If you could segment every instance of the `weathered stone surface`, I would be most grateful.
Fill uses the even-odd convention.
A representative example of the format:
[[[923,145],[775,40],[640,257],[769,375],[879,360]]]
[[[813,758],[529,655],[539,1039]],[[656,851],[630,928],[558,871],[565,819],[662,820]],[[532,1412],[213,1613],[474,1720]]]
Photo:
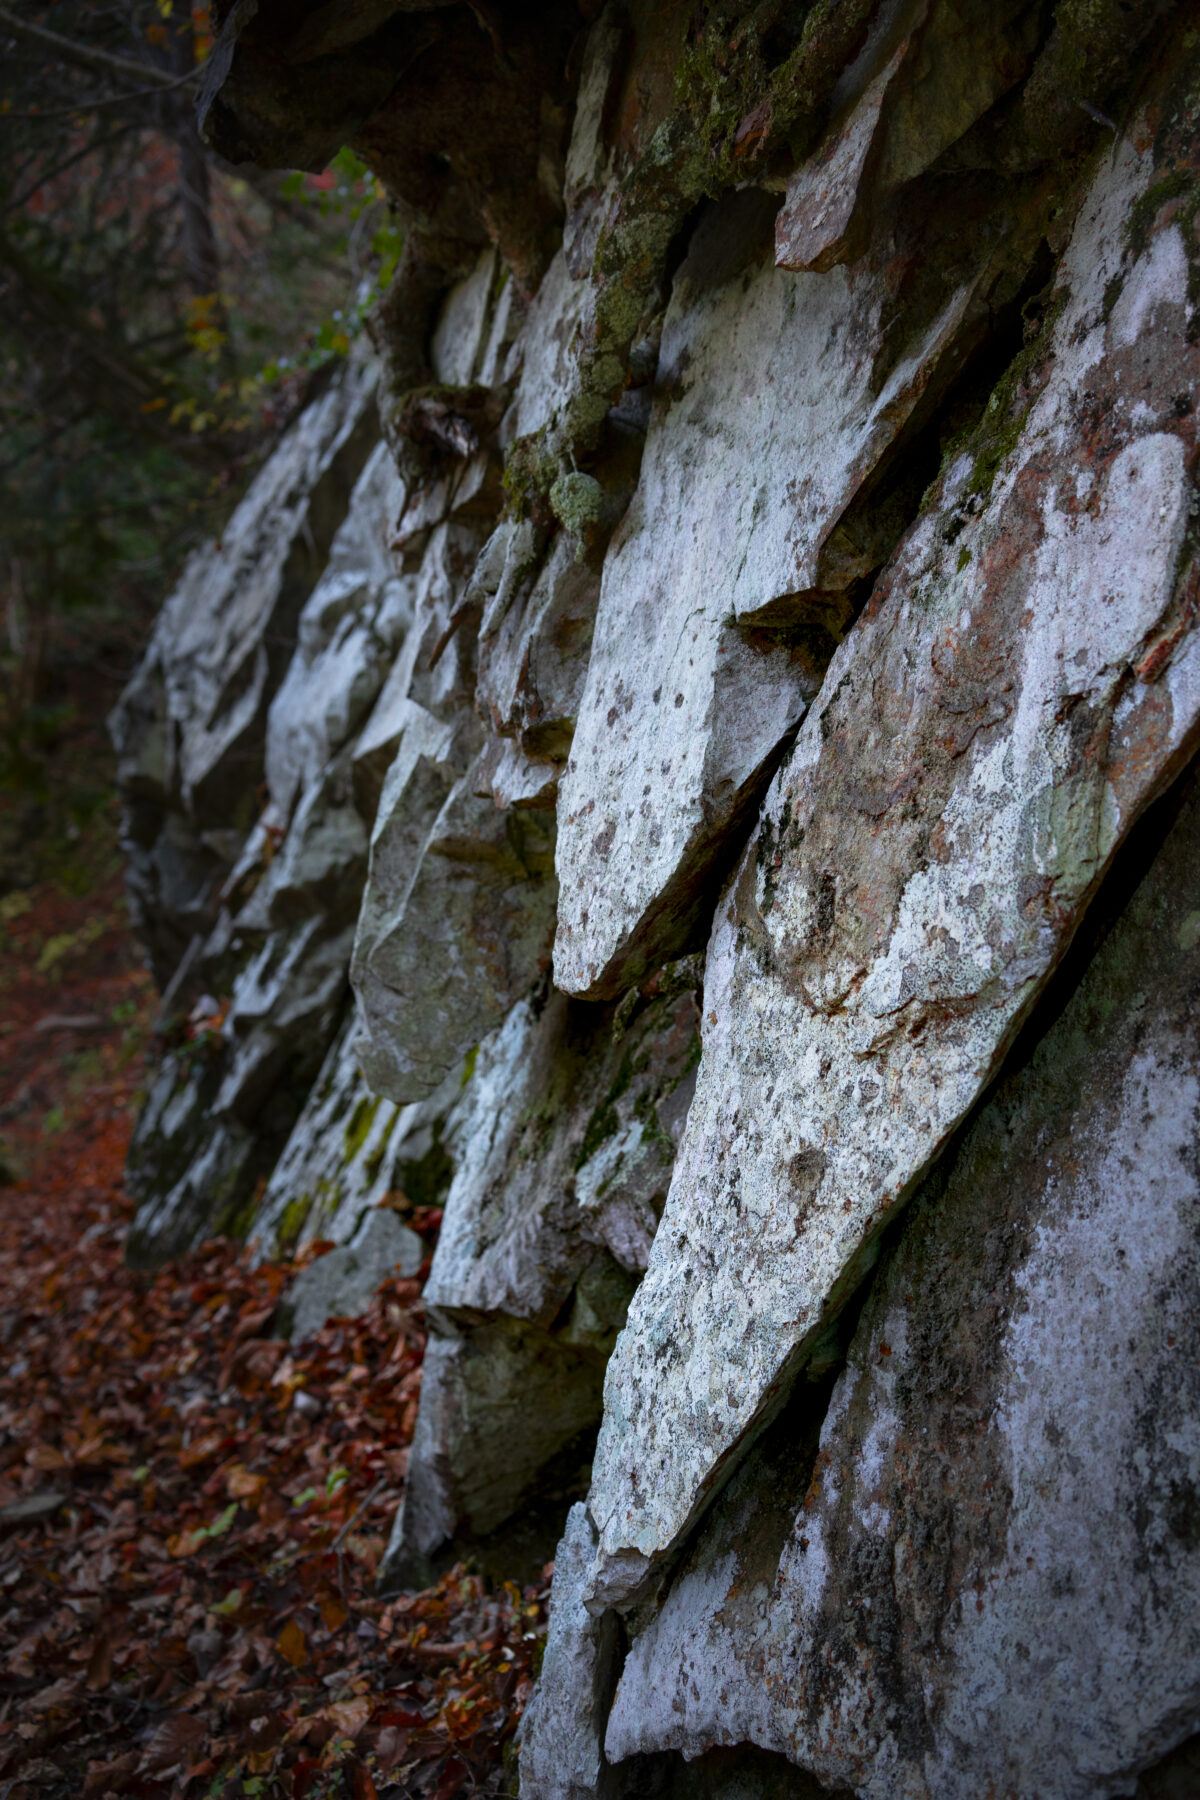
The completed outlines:
[[[596,1599],[628,1597],[680,1538],[727,1464],[866,1267],[874,1239],[984,1086],[1064,948],[1115,846],[1190,743],[1200,716],[1200,644],[1185,575],[1198,352],[1188,337],[1187,255],[1178,226],[1161,215],[1139,251],[1124,230],[1139,197],[1163,176],[1151,154],[1125,143],[1095,180],[1060,272],[1061,307],[1022,428],[985,497],[966,457],[955,460],[831,666],[821,697],[773,785],[759,828],[719,909],[707,961],[704,1055],[697,1096],[648,1272],[610,1367],[592,1503],[601,1538]]]
[[[443,758],[419,753],[409,731],[389,773],[372,848],[373,886],[364,902],[356,955],[355,983],[370,1020],[384,1015],[389,1023],[383,1048],[374,1042],[365,1062],[370,1082],[398,1100],[416,1101],[435,1089],[485,1031],[495,1027],[548,966],[556,897],[553,875],[554,814],[535,808],[500,810],[492,799],[476,795],[472,769],[453,781],[454,753],[462,739],[451,737]],[[422,803],[434,814],[410,851],[412,825],[421,818]],[[442,787],[445,796],[435,812],[429,802]],[[383,887],[384,864],[398,877]]]
[[[865,231],[861,199],[872,190],[868,178],[872,149],[876,144],[885,98],[912,47],[906,36],[871,82],[838,129],[830,134],[816,155],[792,174],[775,226],[776,262],[779,267],[797,271],[824,271],[851,259],[860,245],[853,229],[856,223]]]
[[[131,1157],[131,1181],[140,1201],[135,1241],[143,1257],[182,1249],[207,1229],[241,1233],[253,1225],[251,1196],[292,1129],[344,1005],[353,923],[366,866],[367,832],[358,809],[353,778],[352,741],[412,623],[411,585],[398,577],[386,545],[402,495],[385,455],[377,448],[353,488],[344,520],[332,536],[326,566],[299,614],[294,655],[268,709],[263,751],[269,795],[219,893],[223,904],[212,931],[196,938],[167,990],[162,1010],[169,1022],[204,988],[220,1021],[197,1048],[179,1048],[164,1064],[165,1091],[139,1122]]]
[[[792,173],[776,223],[776,262],[788,270],[821,270],[852,261],[866,250],[874,216],[891,193],[922,174],[967,133],[1030,68],[1037,45],[1037,19],[1020,0],[918,0],[913,4],[884,6],[877,14],[859,56],[838,82],[832,97],[840,115],[811,157]]]
[[[295,1121],[345,1002],[350,930],[328,934],[323,919],[313,915],[292,931],[271,933],[236,976],[227,1008],[192,1042],[165,1057],[152,1094],[139,1120],[130,1152],[127,1181],[138,1207],[129,1253],[144,1263],[180,1253],[209,1234],[245,1236],[254,1219],[253,1196],[260,1177],[267,1176]]]
[[[371,370],[356,361],[332,381],[324,396],[298,419],[256,478],[220,539],[197,552],[161,613],[145,655],[110,719],[125,810],[124,835],[131,909],[161,985],[165,985],[194,934],[211,925],[215,890],[239,851],[262,770],[267,709],[287,665],[301,607],[320,572],[374,434]]]
[[[837,635],[853,614],[846,591],[882,557],[874,547],[849,552],[835,529],[926,388],[968,312],[973,282],[951,279],[941,305],[877,388],[875,367],[884,350],[888,278],[877,269],[792,275],[771,263],[772,196],[751,190],[728,197],[699,226],[675,282],[663,329],[653,411],[636,495],[608,551],[584,696],[560,795],[557,867],[562,895],[555,949],[555,981],[568,992],[612,995],[682,948],[712,897],[704,884],[716,873],[818,687]]]
[[[381,1282],[393,1272],[406,1277],[416,1273],[426,1253],[422,1240],[386,1207],[371,1208],[348,1243],[328,1252],[309,1265],[294,1280],[283,1301],[286,1334],[295,1342],[313,1335],[330,1317],[354,1317],[365,1309]]]
[[[285,828],[299,796],[318,779],[334,754],[354,736],[375,700],[412,620],[411,584],[399,575],[387,543],[406,497],[384,445],[376,445],[350,498],[349,510],[332,543],[327,566],[300,614],[296,651],[269,709],[265,761],[274,825]]]
[[[358,764],[387,765],[378,804],[352,974],[365,1025],[364,1070],[371,1085],[400,1103],[417,1102],[427,1096],[542,978],[548,969],[558,900],[553,870],[557,769],[570,741],[594,615],[597,582],[567,531],[540,558],[529,530],[508,521],[488,535],[496,516],[450,485],[444,498],[417,496],[417,521],[401,520],[399,536],[407,547],[438,517],[416,581],[419,628],[410,656],[399,661],[358,747]],[[562,385],[571,332],[569,294],[577,285],[558,256],[551,265],[506,356],[503,381],[516,387],[503,432],[536,429]],[[465,320],[454,341],[476,345],[452,364],[443,339],[435,334],[434,349],[442,379],[498,380],[501,349],[514,324],[509,287],[498,289],[489,264],[450,296]],[[506,750],[485,730],[516,742]]]
[[[461,1081],[457,1070],[442,1088],[421,1104],[401,1108],[368,1089],[359,1067],[357,1022],[351,1008],[344,1018],[268,1182],[250,1229],[262,1252],[288,1253],[320,1237],[342,1245],[353,1239],[371,1210],[398,1193],[414,1206],[440,1206],[452,1179],[456,1120]]]
[[[455,1171],[425,1296],[431,1331],[405,1499],[389,1552],[387,1571],[392,1580],[413,1579],[446,1541],[484,1536],[513,1515],[547,1469],[598,1423],[604,1366],[650,1248],[693,1086],[698,1044],[695,972],[690,966],[661,976],[658,987],[615,1040],[612,1011],[570,1003],[563,995],[519,1003],[474,1056],[453,1123]]]
[[[584,1504],[576,1504],[568,1515],[565,1532],[556,1550],[554,1580],[546,1647],[538,1688],[522,1720],[519,1735],[522,1792],[535,1792],[545,1800],[584,1800],[616,1790],[606,1771],[599,1723],[607,1708],[618,1661],[617,1622],[612,1617],[599,1629],[584,1605],[582,1595],[594,1553],[595,1533]]]
[[[367,871],[369,822],[378,798],[373,776],[399,740],[392,721],[399,692],[410,715],[429,717],[412,695],[454,720],[471,698],[459,645],[431,669],[431,652],[462,587],[484,528],[459,521],[482,501],[479,474],[457,467],[427,525],[414,538],[401,530],[412,506],[384,448],[377,446],[343,510],[346,515],[328,547],[328,563],[299,614],[295,650],[266,716],[265,766],[269,796],[221,889],[223,906],[214,929],[194,946],[167,996],[174,1012],[200,990],[228,999],[194,1069],[190,1050],[169,1059],[174,1099],[146,1111],[130,1166],[141,1204],[136,1242],[143,1256],[182,1248],[198,1233],[216,1228],[280,1243],[298,1228],[350,1236],[365,1206],[382,1193],[363,1158],[350,1170],[331,1145],[314,1142],[313,1127],[328,1120],[329,1092],[306,1099],[343,1012],[354,923]],[[502,354],[504,329],[485,340],[496,262],[490,251],[446,299],[435,330],[440,372],[451,378],[470,373],[484,354]],[[283,1148],[285,1161],[256,1213],[252,1192]],[[401,1120],[400,1134],[428,1129],[429,1120]],[[359,1081],[356,1071],[331,1084],[339,1095]]]
[[[803,1394],[781,1417],[720,1501],[654,1621],[634,1644],[618,1686],[606,1737],[608,1756],[751,1740],[862,1796],[967,1800],[990,1790],[1040,1800],[1092,1800],[1134,1792],[1138,1776],[1196,1730],[1200,1714],[1200,1546],[1194,1520],[1200,1485],[1200,1181],[1200,784],[1193,770],[1131,842],[1114,880],[1136,891],[1100,948],[1057,1019],[996,1091],[919,1196],[896,1253],[870,1297],[822,1428],[818,1455],[805,1447]]]
[[[477,698],[479,709],[499,736],[516,738],[526,752],[561,762],[569,751],[585,682],[600,585],[598,575],[578,553],[578,543],[570,532],[559,533],[534,581],[518,593],[489,637],[481,643]]]

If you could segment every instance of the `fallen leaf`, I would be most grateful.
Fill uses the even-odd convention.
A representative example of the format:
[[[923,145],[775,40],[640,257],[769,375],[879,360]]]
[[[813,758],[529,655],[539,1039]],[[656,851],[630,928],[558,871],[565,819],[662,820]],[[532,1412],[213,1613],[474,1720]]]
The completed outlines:
[[[358,1698],[354,1700],[330,1704],[325,1710],[325,1715],[344,1736],[353,1739],[357,1737],[369,1719],[372,1708],[371,1700],[364,1698]]]
[[[260,1498],[267,1484],[265,1476],[252,1473],[241,1465],[236,1465],[229,1473],[226,1479],[226,1490],[231,1499],[253,1503]]]
[[[27,1453],[25,1461],[28,1465],[39,1471],[46,1472],[60,1470],[68,1467],[68,1459],[58,1450],[52,1446],[40,1442],[34,1444]]]
[[[376,1748],[376,1753],[379,1764],[384,1773],[388,1773],[405,1757],[410,1741],[410,1734],[407,1730],[392,1724],[381,1731]]]
[[[96,1640],[88,1663],[86,1675],[87,1686],[93,1690],[100,1690],[110,1686],[113,1674],[113,1647],[107,1632],[101,1631]]]
[[[320,1611],[323,1624],[328,1631],[336,1631],[344,1624],[348,1616],[347,1609],[341,1601],[328,1594],[320,1602]]]
[[[308,1649],[304,1632],[295,1619],[291,1618],[286,1623],[276,1641],[276,1647],[280,1655],[294,1667],[302,1667],[308,1660]]]
[[[225,1441],[224,1433],[214,1432],[201,1437],[180,1453],[179,1463],[182,1468],[189,1469],[195,1467],[217,1455]]]
[[[140,1758],[137,1750],[126,1753],[110,1762],[92,1761],[88,1763],[83,1792],[86,1800],[90,1800],[90,1796],[102,1792],[122,1793],[134,1777]]]
[[[163,1719],[155,1729],[144,1748],[139,1768],[141,1774],[159,1773],[190,1759],[190,1753],[202,1743],[207,1735],[207,1729],[200,1719],[188,1714],[174,1714]]]
[[[321,1760],[315,1757],[300,1757],[293,1766],[291,1773],[292,1800],[302,1800],[321,1770]]]

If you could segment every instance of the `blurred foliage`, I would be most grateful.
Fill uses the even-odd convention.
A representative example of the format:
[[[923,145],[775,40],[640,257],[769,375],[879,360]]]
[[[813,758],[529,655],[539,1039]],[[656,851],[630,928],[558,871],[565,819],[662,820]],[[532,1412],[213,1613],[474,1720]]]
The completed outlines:
[[[0,13],[0,792],[38,789],[42,738],[54,736],[63,702],[61,666],[101,660],[111,676],[125,672],[155,609],[193,545],[221,524],[252,472],[310,392],[323,366],[346,350],[400,250],[380,188],[364,165],[344,150],[321,175],[234,169],[201,144],[194,123],[195,81],[211,46],[207,8],[173,0],[12,0]]]

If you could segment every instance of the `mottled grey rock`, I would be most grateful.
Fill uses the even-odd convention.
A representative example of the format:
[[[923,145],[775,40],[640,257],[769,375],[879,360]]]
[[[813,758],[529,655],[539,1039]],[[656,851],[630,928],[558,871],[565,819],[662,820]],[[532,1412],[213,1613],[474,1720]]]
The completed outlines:
[[[481,646],[476,704],[497,735],[516,738],[526,752],[562,761],[569,751],[585,682],[600,585],[598,574],[580,554],[573,534],[560,531],[534,580],[520,590]]]
[[[823,692],[772,787],[761,824],[718,911],[707,964],[704,1053],[697,1094],[650,1267],[609,1370],[592,1505],[602,1536],[596,1595],[628,1596],[678,1541],[728,1462],[863,1271],[877,1235],[985,1085],[1063,950],[1116,845],[1190,743],[1200,717],[1200,637],[1175,599],[1192,500],[1187,447],[1200,355],[1188,338],[1187,261],[1178,226],[1164,221],[1136,255],[1124,232],[1131,209],[1160,174],[1151,155],[1123,145],[1086,200],[1060,275],[1061,310],[1018,441],[996,469],[990,496],[973,495],[970,459],[954,462],[830,668]]]
[[[287,1254],[320,1237],[342,1245],[352,1240],[369,1212],[390,1196],[402,1196],[415,1207],[441,1204],[452,1177],[460,1076],[456,1070],[442,1089],[418,1105],[399,1107],[368,1089],[359,1066],[357,1020],[349,1009],[274,1167],[250,1229],[262,1253]]]
[[[246,1204],[289,1133],[343,1007],[354,916],[366,866],[367,832],[356,805],[350,744],[411,623],[411,598],[386,549],[388,530],[402,495],[379,449],[369,459],[350,496],[348,514],[332,537],[326,567],[300,613],[295,653],[268,709],[265,742],[268,801],[221,886],[222,907],[213,929],[194,939],[165,992],[162,1013],[169,1024],[200,986],[227,999],[219,1034],[167,1057],[156,1091],[166,1078],[170,1097],[147,1107],[138,1124],[130,1160],[131,1188],[140,1201],[136,1239],[141,1256],[180,1251],[206,1230],[242,1234],[255,1224]]]
[[[125,811],[123,833],[133,919],[150,952],[157,978],[164,986],[194,934],[211,925],[214,894],[251,822],[255,791],[262,778],[267,709],[292,652],[301,607],[325,563],[352,486],[377,434],[373,418],[373,375],[368,365],[354,360],[333,379],[323,396],[300,416],[257,476],[220,537],[195,553],[159,616],[147,652],[109,719]]]
[[[126,1177],[138,1209],[131,1238],[131,1255],[144,1262],[179,1254],[209,1235],[244,1237],[253,1225],[255,1189],[269,1172],[296,1119],[344,1004],[350,930],[329,935],[321,918],[314,915],[293,931],[272,933],[237,974],[223,1022],[199,1040],[167,1054],[136,1127]]]
[[[623,1669],[607,1730],[608,1755],[753,1740],[869,1800],[970,1800],[992,1789],[1034,1800],[1090,1800],[1142,1791],[1137,1779],[1200,1724],[1200,1541],[1194,1524],[1200,1483],[1200,783],[1194,770],[1133,839],[1100,903],[1099,951],[1079,982],[1065,969],[1065,1006],[988,1102],[920,1193],[896,1253],[871,1294],[812,1455],[803,1389],[734,1479]]]
[[[911,49],[911,39],[906,35],[836,130],[830,132],[817,153],[790,177],[784,202],[775,221],[776,266],[797,271],[823,271],[850,260],[855,251],[866,246],[856,240],[866,231],[863,202],[875,197],[870,180],[873,148],[877,161],[880,120],[887,94]]]
[[[295,1342],[315,1334],[330,1317],[353,1317],[364,1311],[382,1281],[394,1273],[406,1278],[416,1273],[426,1253],[422,1240],[387,1207],[376,1207],[368,1211],[350,1242],[325,1253],[307,1266],[292,1282],[283,1302],[286,1333]]]
[[[372,847],[373,882],[364,901],[355,953],[355,983],[373,1035],[364,1065],[372,1085],[399,1101],[417,1101],[438,1086],[483,1033],[494,1028],[548,967],[555,914],[554,814],[536,809],[499,810],[492,798],[479,798],[471,770],[451,782],[458,739],[451,737],[444,759],[419,753],[407,732],[385,786]],[[384,860],[400,878],[383,885]]]
[[[354,736],[374,703],[412,621],[411,583],[400,576],[387,544],[405,497],[385,445],[376,445],[351,495],[349,510],[332,543],[327,566],[300,613],[296,650],[268,714],[265,761],[272,825],[285,829],[300,793],[317,782],[333,755]]]
[[[508,523],[499,527],[476,502],[464,508],[458,489],[449,486],[434,510],[422,510],[419,525],[400,524],[406,544],[427,538],[416,584],[417,626],[408,653],[399,659],[355,750],[362,784],[380,784],[352,973],[364,1024],[363,1067],[371,1086],[400,1103],[418,1102],[436,1089],[470,1049],[495,1028],[548,971],[557,897],[553,871],[556,765],[568,741],[591,627],[595,582],[565,566],[573,551],[553,551],[539,575],[530,532]],[[552,266],[509,353],[506,379],[516,383],[515,409],[541,406],[543,385],[551,382],[544,327],[558,305],[558,278]],[[506,294],[480,281],[460,289],[486,368],[510,318]],[[505,755],[475,711],[496,734],[520,741]],[[476,634],[485,673],[477,691]]]
[[[555,993],[537,1004],[521,1001],[473,1058],[454,1126],[455,1172],[425,1296],[431,1332],[403,1509],[394,1534],[386,1572],[396,1580],[414,1579],[442,1545],[492,1532],[515,1513],[551,1464],[598,1422],[605,1362],[647,1258],[691,1094],[698,1043],[698,1017],[688,968],[648,1001],[614,1042],[612,1010],[580,1006]]]
[[[595,1533],[584,1504],[573,1505],[556,1551],[553,1587],[545,1652],[537,1689],[523,1717],[518,1734],[522,1795],[537,1795],[539,1800],[587,1800],[619,1791],[606,1769],[602,1746],[602,1722],[609,1703],[618,1657],[616,1618],[597,1623],[583,1604],[582,1593],[595,1549]]]
[[[872,545],[859,553],[835,529],[925,390],[968,312],[973,282],[952,278],[940,306],[879,381],[890,289],[886,270],[794,274],[772,266],[773,198],[754,190],[729,196],[702,221],[676,278],[664,323],[652,413],[638,488],[607,553],[585,690],[560,794],[557,866],[562,895],[554,956],[555,981],[568,992],[615,995],[667,956],[681,952],[712,899],[707,887],[745,828],[780,753],[817,690],[836,637],[852,615],[847,590],[882,557]]]

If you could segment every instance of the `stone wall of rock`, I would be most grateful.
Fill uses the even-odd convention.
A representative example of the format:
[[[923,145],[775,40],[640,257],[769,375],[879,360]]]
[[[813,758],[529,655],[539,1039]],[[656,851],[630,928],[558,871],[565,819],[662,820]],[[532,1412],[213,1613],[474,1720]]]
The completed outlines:
[[[1196,1383],[1200,1221],[1200,524],[1200,35],[1189,7],[1104,0],[773,0],[761,7],[334,4],[224,9],[201,114],[215,148],[234,158],[313,164],[350,141],[389,184],[407,241],[365,354],[337,376],[267,463],[221,541],[190,566],[116,715],[135,913],[162,986],[165,1057],[130,1159],[146,1260],[221,1229],[278,1247],[335,1239],[293,1301],[296,1331],[418,1255],[404,1216],[442,1207],[418,1426],[383,1581],[411,1586],[463,1553],[499,1570],[557,1550],[549,1648],[520,1745],[524,1800],[690,1795],[1065,1799],[1191,1793],[1200,1731],[1200,1395]]]

